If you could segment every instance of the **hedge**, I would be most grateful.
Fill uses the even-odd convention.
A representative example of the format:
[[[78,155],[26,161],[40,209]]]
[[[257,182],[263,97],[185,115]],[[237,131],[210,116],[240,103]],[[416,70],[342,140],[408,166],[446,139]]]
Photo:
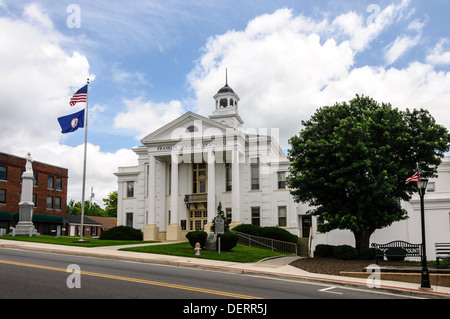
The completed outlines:
[[[262,237],[277,240],[290,242],[298,244],[298,236],[292,234],[288,231],[282,228],[276,227],[263,227],[255,225],[249,224],[240,224],[232,229],[232,230],[250,235]]]
[[[220,247],[221,251],[228,251],[232,249],[236,246],[239,239],[239,235],[236,234],[231,232],[224,232],[226,233],[220,235]]]
[[[131,227],[125,226],[117,226],[105,231],[100,235],[99,239],[104,240],[143,240],[143,235],[141,230],[135,229]]]
[[[204,248],[205,247],[208,234],[204,231],[196,230],[198,231],[192,231],[187,233],[186,236],[186,237],[189,241],[189,242],[193,249],[198,241],[199,244],[200,242],[201,248]]]
[[[358,257],[358,253],[357,249],[351,246],[347,245],[338,245],[340,246],[335,246],[333,249],[333,253],[334,257],[338,259],[349,260],[357,259]]]
[[[357,249],[351,246],[347,245],[339,245],[337,246],[324,244],[320,244],[316,246],[314,253],[314,257],[320,258],[321,257],[333,257],[337,259],[349,260],[358,259],[359,257]],[[371,251],[365,252],[368,256],[374,253]]]

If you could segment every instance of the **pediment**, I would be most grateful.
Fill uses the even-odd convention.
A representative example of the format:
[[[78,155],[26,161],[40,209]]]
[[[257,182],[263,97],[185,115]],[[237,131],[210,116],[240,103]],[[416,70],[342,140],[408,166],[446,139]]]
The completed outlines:
[[[169,142],[172,141],[176,142],[186,138],[190,138],[193,136],[203,137],[212,136],[223,136],[233,130],[233,128],[213,120],[191,112],[188,112],[183,115],[146,136],[140,141],[145,145]]]

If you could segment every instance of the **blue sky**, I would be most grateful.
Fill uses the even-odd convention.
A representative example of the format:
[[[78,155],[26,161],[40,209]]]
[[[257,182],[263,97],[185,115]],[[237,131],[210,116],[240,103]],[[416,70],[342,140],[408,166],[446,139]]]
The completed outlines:
[[[30,150],[35,159],[69,168],[69,198],[80,200],[80,188],[84,134],[82,130],[69,134],[61,134],[56,118],[76,111],[83,106],[69,107],[70,96],[90,78],[89,111],[89,158],[87,189],[93,186],[98,201],[117,187],[114,172],[120,165],[136,165],[136,157],[130,149],[140,144],[139,139],[186,112],[192,111],[208,117],[214,109],[213,96],[225,82],[225,68],[228,68],[229,84],[240,97],[240,112],[247,130],[276,129],[282,148],[287,150],[289,137],[299,132],[301,120],[306,120],[320,106],[349,100],[356,94],[364,94],[399,108],[428,108],[440,124],[450,127],[447,109],[450,99],[450,38],[449,29],[450,3],[444,0],[340,1],[249,0],[229,1],[205,0],[139,1],[34,1],[0,0],[0,107],[3,115],[0,122],[4,132],[0,138],[3,152],[24,156]],[[80,23],[72,28],[68,19]]]

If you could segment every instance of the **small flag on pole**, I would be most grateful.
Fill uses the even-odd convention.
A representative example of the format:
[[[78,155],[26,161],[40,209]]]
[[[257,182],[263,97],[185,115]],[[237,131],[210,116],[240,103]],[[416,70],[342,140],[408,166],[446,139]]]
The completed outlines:
[[[406,179],[406,183],[404,184],[408,184],[410,182],[419,182],[421,179],[419,171],[417,171],[414,175]]]
[[[80,111],[69,115],[58,118],[58,121],[61,127],[62,131],[61,131],[63,134],[73,132],[77,130],[79,128],[83,128],[84,126],[84,109]]]
[[[85,85],[76,92],[72,97],[69,104],[72,106],[79,102],[86,102],[87,96],[87,85]]]

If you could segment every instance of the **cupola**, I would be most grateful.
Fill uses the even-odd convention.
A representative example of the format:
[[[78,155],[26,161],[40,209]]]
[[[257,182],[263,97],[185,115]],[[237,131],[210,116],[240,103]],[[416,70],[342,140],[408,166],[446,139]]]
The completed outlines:
[[[213,97],[215,101],[215,110],[210,118],[228,126],[241,129],[243,122],[238,113],[238,103],[240,99],[238,95],[234,92],[232,88],[228,86],[227,71],[226,72],[226,79],[225,84]]]

